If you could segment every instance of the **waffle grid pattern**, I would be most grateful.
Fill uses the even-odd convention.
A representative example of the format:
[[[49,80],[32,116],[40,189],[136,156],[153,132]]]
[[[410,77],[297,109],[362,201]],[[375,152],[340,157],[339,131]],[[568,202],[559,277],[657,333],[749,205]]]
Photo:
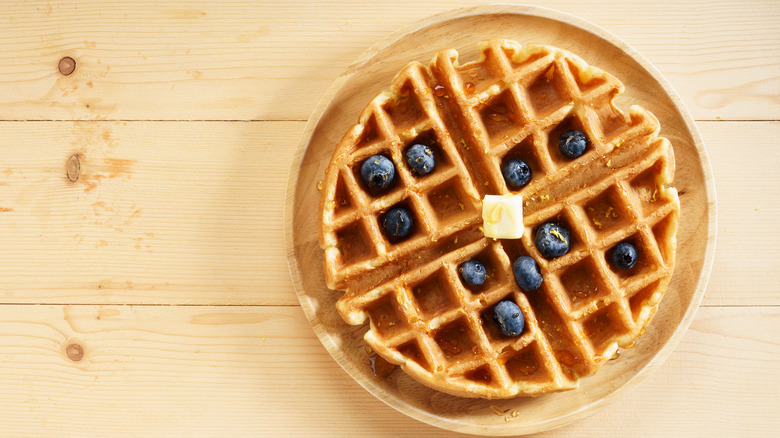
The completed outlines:
[[[521,46],[513,42],[491,41],[482,45],[480,61],[459,66],[455,50],[440,51],[429,70],[413,62],[394,79],[393,92],[380,94],[361,115],[361,121],[342,140],[327,176],[320,238],[326,253],[326,274],[330,288],[347,290],[337,305],[345,320],[352,324],[372,322],[364,340],[377,352],[420,381],[442,391],[464,396],[511,397],[575,388],[579,377],[592,374],[622,346],[631,346],[654,313],[672,274],[679,205],[675,190],[662,187],[671,180],[674,164],[669,141],[657,137],[658,123],[650,113],[633,107],[629,122],[611,102],[623,89],[613,77],[590,67],[566,51],[543,46]],[[518,156],[525,158],[535,172],[531,183],[519,191],[526,198],[525,233],[521,240],[493,240],[464,234],[479,227],[482,195],[509,192],[499,171],[504,160]],[[378,153],[388,156],[396,165],[398,184],[377,197],[361,185],[358,169],[363,160]],[[571,251],[558,259],[546,260],[532,244],[536,227],[550,220],[565,224],[572,234]],[[411,208],[419,225],[414,236],[398,244],[386,240],[379,228],[382,212],[399,203]],[[514,299],[526,318],[526,328],[519,338],[500,336],[491,319],[492,306],[504,299]],[[420,140],[436,148],[437,169],[421,179],[409,173],[402,160],[405,147]],[[510,265],[520,255],[531,255],[539,264],[545,281],[539,290],[525,295],[515,284]],[[587,153],[574,161],[565,160],[557,151],[557,135],[568,129],[582,129],[592,141]],[[606,261],[609,249],[622,240],[633,242],[641,255],[637,266],[626,272],[615,272]],[[471,289],[460,282],[456,266],[472,257],[481,260],[490,271],[485,285]],[[372,274],[385,281],[356,281]],[[403,267],[388,277],[392,265]]]
[[[417,94],[411,95],[409,91],[400,100],[413,101],[405,113],[394,117],[386,111],[386,107],[397,103],[395,99],[384,96],[374,100],[367,110],[378,140],[360,147],[345,159],[346,165],[339,169],[339,183],[344,185],[340,199],[330,201],[334,212],[340,206],[346,211],[340,215],[335,215],[330,230],[355,230],[360,239],[352,239],[353,247],[337,246],[338,253],[334,255],[344,263],[333,263],[342,269],[332,271],[337,282],[347,279],[368,268],[373,268],[376,260],[393,259],[431,240],[435,241],[475,223],[479,220],[480,197],[469,180],[460,177],[465,171],[460,157],[446,132],[446,128],[433,105],[433,98],[428,89],[428,81],[419,65],[409,66],[399,77],[409,78],[401,87],[410,84]],[[379,196],[371,193],[360,180],[359,167],[364,160],[376,154],[385,155],[394,162],[399,183]],[[381,213],[396,205],[406,205],[414,212],[417,231],[415,235],[398,244],[386,240],[380,229]],[[427,143],[436,144],[437,170],[430,175],[420,178],[413,175],[403,161],[403,148],[419,137],[426,137]],[[356,248],[360,244],[359,240],[370,243],[368,248]],[[365,132],[357,136],[359,142],[367,137]],[[401,119],[400,126],[393,124],[393,119]]]

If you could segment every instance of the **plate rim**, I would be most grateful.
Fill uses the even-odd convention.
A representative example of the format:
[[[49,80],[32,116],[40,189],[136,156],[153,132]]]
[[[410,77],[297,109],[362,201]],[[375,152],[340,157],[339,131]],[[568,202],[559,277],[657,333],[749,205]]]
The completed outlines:
[[[693,320],[706,290],[713,265],[717,234],[717,202],[714,178],[706,148],[692,116],[674,88],[657,68],[633,47],[608,31],[582,18],[553,9],[538,6],[509,4],[489,4],[450,10],[429,16],[401,28],[372,45],[358,56],[330,85],[309,118],[294,153],[287,184],[283,224],[288,267],[295,292],[309,323],[322,344],[344,371],[370,394],[397,411],[430,425],[449,430],[474,434],[489,432],[504,435],[528,434],[561,427],[591,415],[615,401],[653,374],[677,346]],[[680,115],[697,151],[705,184],[708,223],[707,238],[702,264],[691,300],[679,323],[663,346],[653,355],[651,359],[621,386],[603,397],[567,414],[540,422],[527,425],[508,423],[504,425],[478,425],[449,418],[438,417],[428,411],[381,396],[381,391],[368,387],[361,381],[353,377],[350,364],[339,353],[337,346],[321,324],[313,324],[315,312],[308,302],[299,270],[292,223],[294,215],[299,172],[315,129],[336,95],[361,67],[371,60],[377,53],[391,46],[406,36],[440,22],[475,16],[497,14],[518,15],[560,21],[601,38],[619,48],[634,60],[658,82]]]

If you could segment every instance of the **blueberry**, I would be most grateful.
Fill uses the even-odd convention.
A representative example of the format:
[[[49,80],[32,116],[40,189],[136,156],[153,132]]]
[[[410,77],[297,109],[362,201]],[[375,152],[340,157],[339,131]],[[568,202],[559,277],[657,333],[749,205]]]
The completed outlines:
[[[394,207],[385,214],[382,223],[384,234],[392,240],[400,240],[410,235],[414,224],[414,220],[410,212],[405,207]]]
[[[482,263],[473,259],[463,263],[458,266],[458,272],[461,279],[467,286],[479,286],[483,284],[486,278],[486,268]]]
[[[535,236],[535,243],[536,247],[543,256],[549,259],[559,257],[567,253],[570,247],[570,238],[569,231],[561,225],[554,223],[546,223],[537,229]]]
[[[515,280],[519,287],[525,292],[529,292],[537,290],[541,284],[543,280],[539,267],[535,260],[533,258],[526,256],[522,256],[515,260],[513,264],[513,269]]]
[[[615,246],[609,255],[609,259],[612,265],[620,269],[625,270],[633,268],[637,262],[638,258],[638,254],[636,248],[631,243],[623,242]]]
[[[531,169],[525,161],[519,158],[515,158],[506,162],[502,168],[502,173],[509,188],[514,189],[520,189],[530,182],[532,175]]]
[[[386,157],[381,155],[374,155],[363,162],[361,166],[361,176],[369,188],[380,189],[387,188],[392,182],[394,178],[395,169],[392,161]]]
[[[420,144],[415,144],[406,151],[406,161],[412,172],[414,174],[422,176],[431,172],[435,166],[435,162],[433,152],[430,147]]]
[[[515,337],[520,335],[524,328],[525,323],[523,315],[520,309],[515,302],[508,300],[499,302],[495,307],[493,318],[502,334],[509,337]]]
[[[560,152],[566,157],[572,159],[578,158],[584,154],[585,150],[589,143],[587,136],[582,131],[576,130],[571,130],[562,134],[559,139],[558,144]]]

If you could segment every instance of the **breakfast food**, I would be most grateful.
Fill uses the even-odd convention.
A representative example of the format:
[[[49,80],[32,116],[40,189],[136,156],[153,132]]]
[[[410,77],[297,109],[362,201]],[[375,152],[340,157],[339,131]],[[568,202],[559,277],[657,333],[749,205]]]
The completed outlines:
[[[628,117],[613,104],[623,85],[614,77],[560,48],[495,40],[480,44],[481,59],[460,65],[456,50],[441,50],[428,67],[413,61],[397,74],[389,89],[373,99],[335,149],[322,186],[319,231],[328,288],[345,291],[336,306],[347,324],[371,323],[363,339],[380,355],[422,383],[443,392],[466,397],[505,398],[574,389],[581,378],[594,373],[622,347],[630,347],[652,318],[671,278],[675,258],[679,203],[675,188],[667,187],[674,175],[674,153],[668,140],[659,136],[659,122],[650,112],[632,105]],[[483,233],[483,200],[486,195],[523,197],[520,239],[492,239]]]

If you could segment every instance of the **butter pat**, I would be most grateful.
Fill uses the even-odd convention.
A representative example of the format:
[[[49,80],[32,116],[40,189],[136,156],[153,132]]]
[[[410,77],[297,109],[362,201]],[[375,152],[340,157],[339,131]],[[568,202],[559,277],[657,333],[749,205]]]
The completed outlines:
[[[500,196],[494,195],[485,195],[483,202],[482,216],[483,220],[483,232],[486,237],[497,239],[517,239],[522,237],[524,229],[523,222],[523,204],[521,194]]]

